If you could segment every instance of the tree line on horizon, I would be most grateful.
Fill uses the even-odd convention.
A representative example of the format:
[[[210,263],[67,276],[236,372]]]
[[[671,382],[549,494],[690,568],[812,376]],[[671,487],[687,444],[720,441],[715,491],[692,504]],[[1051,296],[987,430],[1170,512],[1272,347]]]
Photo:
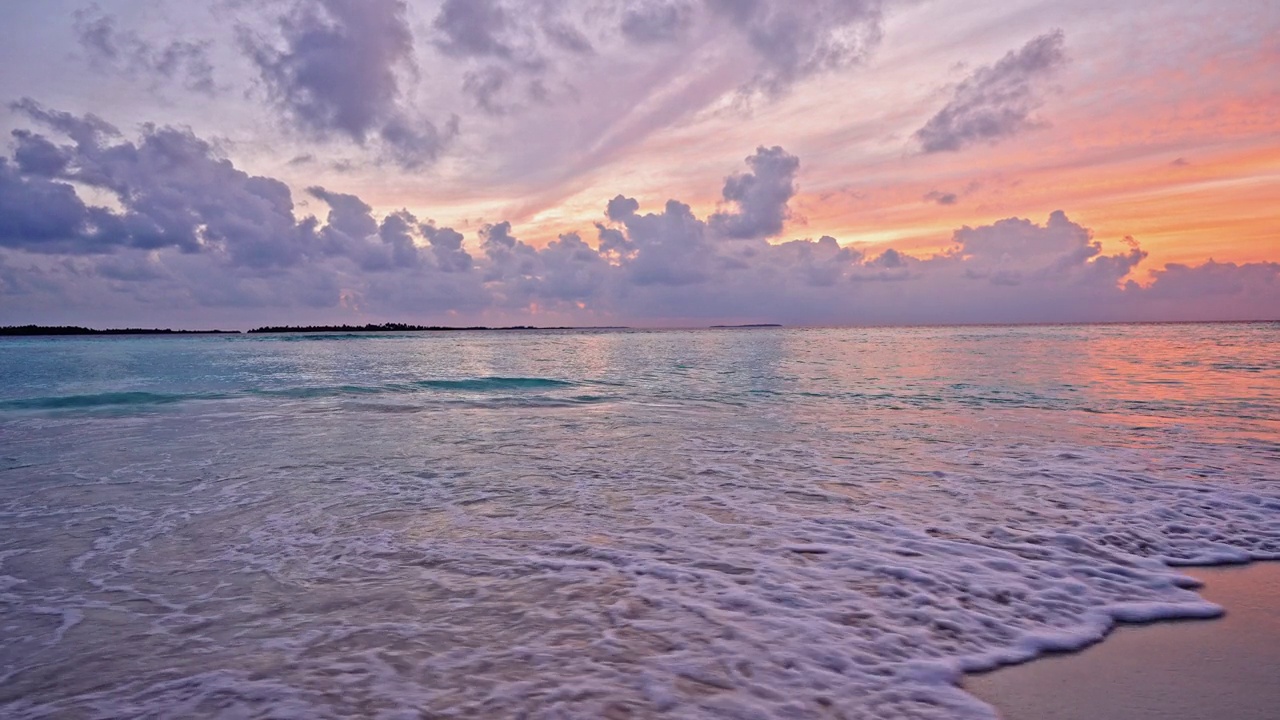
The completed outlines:
[[[442,332],[500,330],[565,330],[594,328],[544,327],[523,325],[499,327],[473,326],[460,327],[419,325],[403,323],[371,323],[362,325],[264,326],[248,330],[246,334],[349,332]],[[25,325],[0,327],[0,336],[69,336],[92,335],[173,335],[214,334],[243,334],[237,330],[190,330],[158,328],[121,328],[97,329],[78,326],[54,326]]]
[[[24,325],[22,326],[8,326],[0,327],[0,336],[64,336],[87,335],[134,335],[203,334],[239,334],[239,331],[216,330],[191,330],[159,328],[119,328],[97,329],[75,326],[52,326]]]

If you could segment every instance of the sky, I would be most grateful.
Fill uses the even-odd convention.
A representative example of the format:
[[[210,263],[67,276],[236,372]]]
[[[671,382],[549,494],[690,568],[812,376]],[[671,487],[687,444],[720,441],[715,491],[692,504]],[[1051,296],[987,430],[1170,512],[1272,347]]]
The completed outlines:
[[[431,324],[693,326],[734,323],[820,325],[1280,319],[1280,4],[1273,0],[1191,1],[751,0],[4,0],[0,22],[0,323],[245,328],[264,325],[402,321]]]

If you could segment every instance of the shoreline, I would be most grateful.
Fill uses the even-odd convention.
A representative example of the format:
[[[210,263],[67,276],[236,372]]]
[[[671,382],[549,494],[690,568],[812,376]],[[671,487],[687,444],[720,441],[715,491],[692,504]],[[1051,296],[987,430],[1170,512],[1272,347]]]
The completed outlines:
[[[1280,561],[1260,560],[1243,564],[1170,567],[1202,583],[1195,591],[1201,598],[1226,610],[1217,617],[1189,617],[1143,622],[1119,622],[1100,640],[1076,651],[1047,652],[1030,661],[964,675],[960,688],[995,709],[1003,720],[1142,720],[1186,720],[1221,717],[1237,720],[1270,720],[1280,705],[1280,685],[1273,680],[1280,672]]]

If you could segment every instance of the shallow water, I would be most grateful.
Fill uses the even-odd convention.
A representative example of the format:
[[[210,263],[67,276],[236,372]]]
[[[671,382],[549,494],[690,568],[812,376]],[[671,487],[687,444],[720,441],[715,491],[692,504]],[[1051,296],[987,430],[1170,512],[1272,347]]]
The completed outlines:
[[[960,673],[1095,641],[1115,620],[1216,615],[1170,565],[1280,557],[1280,324],[841,330],[758,330],[10,339],[0,341],[0,713],[6,717],[757,717],[994,717],[994,711],[956,687]]]

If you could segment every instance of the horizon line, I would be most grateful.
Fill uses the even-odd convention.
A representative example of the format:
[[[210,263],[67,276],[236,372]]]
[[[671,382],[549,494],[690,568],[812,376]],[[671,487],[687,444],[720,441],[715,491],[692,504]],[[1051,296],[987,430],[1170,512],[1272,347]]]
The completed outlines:
[[[912,323],[814,324],[751,323],[698,325],[621,325],[543,326],[524,325],[490,326],[477,325],[463,326],[421,325],[406,323],[390,323],[355,325],[262,326],[246,330],[235,329],[147,328],[139,327],[101,328],[73,325],[45,325],[33,324],[0,326],[0,337],[81,337],[99,335],[257,335],[311,333],[366,333],[498,332],[577,331],[612,331],[645,332],[709,330],[801,330],[912,329],[1032,327],[1136,326],[1159,325],[1240,325],[1280,323],[1279,317],[1273,319],[1149,320],[1043,321],[996,321],[943,323],[933,322]]]

